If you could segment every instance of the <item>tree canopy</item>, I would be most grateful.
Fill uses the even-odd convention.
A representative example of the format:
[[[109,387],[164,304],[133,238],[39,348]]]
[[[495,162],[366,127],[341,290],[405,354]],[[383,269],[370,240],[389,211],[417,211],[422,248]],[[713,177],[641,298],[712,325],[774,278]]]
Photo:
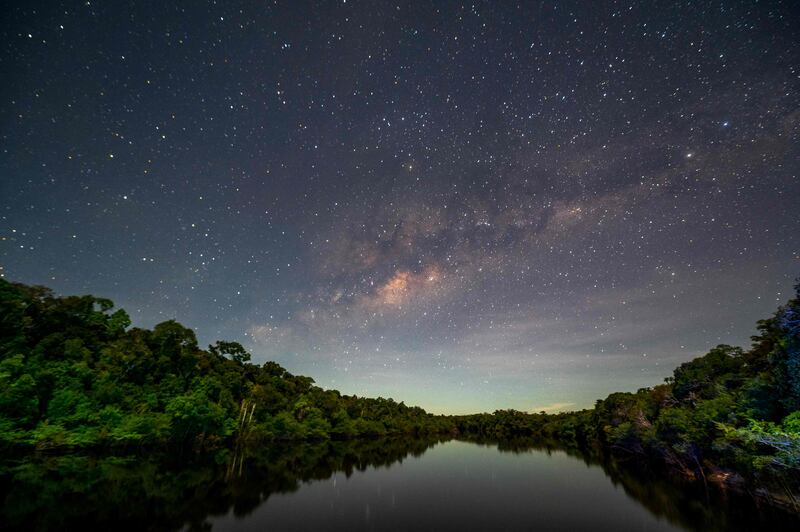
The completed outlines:
[[[56,297],[48,288],[11,283],[0,279],[0,445],[31,445],[39,448],[179,444],[214,446],[233,439],[250,441],[346,438],[364,435],[441,432],[450,429],[449,421],[390,399],[349,396],[315,386],[312,378],[293,375],[273,361],[260,365],[250,364],[250,354],[237,342],[219,341],[205,349],[200,348],[194,331],[171,319],[149,329],[133,328],[125,310],[116,310],[110,300],[88,296]]]

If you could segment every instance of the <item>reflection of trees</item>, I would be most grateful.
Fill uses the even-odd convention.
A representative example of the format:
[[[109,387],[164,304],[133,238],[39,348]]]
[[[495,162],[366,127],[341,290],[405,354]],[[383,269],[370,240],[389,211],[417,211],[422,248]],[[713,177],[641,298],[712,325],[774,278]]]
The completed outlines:
[[[0,494],[3,498],[0,519],[3,529],[36,530],[94,529],[135,530],[149,529],[172,530],[187,526],[191,530],[207,529],[206,517],[225,514],[231,510],[238,516],[247,515],[274,493],[295,492],[303,482],[326,479],[336,472],[344,472],[347,476],[370,467],[387,467],[410,456],[419,456],[440,440],[432,439],[393,438],[371,440],[335,441],[247,448],[181,458],[168,454],[121,457],[98,457],[82,455],[38,456],[5,462],[0,468]]]
[[[0,494],[4,501],[0,514],[2,530],[63,530],[67,529],[174,530],[185,527],[191,530],[206,530],[208,517],[232,512],[238,516],[246,516],[274,494],[295,492],[305,482],[327,479],[337,471],[348,475],[373,467],[388,467],[410,456],[420,456],[441,439],[392,438],[388,439],[337,441],[280,445],[220,451],[215,454],[180,456],[169,454],[121,457],[67,456],[38,456],[5,462],[0,468]],[[561,447],[557,443],[523,438],[496,440],[469,438],[469,442],[516,454],[535,452],[564,453],[582,461],[589,467],[601,468],[613,483],[655,515],[687,529],[710,531],[720,530],[792,529],[798,524],[796,519],[768,509],[758,509],[750,498],[714,491],[706,493],[695,484],[666,480],[664,471],[654,471],[645,464],[611,458],[596,451]]]
[[[705,490],[701,484],[683,479],[665,469],[654,469],[652,463],[639,459],[624,460],[603,452],[601,448],[578,448],[574,446],[565,446],[554,440],[523,438],[509,438],[498,440],[482,437],[459,438],[482,446],[495,447],[498,451],[519,454],[538,452],[552,453],[561,452],[583,462],[589,467],[600,467],[613,484],[622,488],[626,494],[641,504],[654,515],[680,527],[692,530],[712,531],[735,530],[744,531],[798,529],[798,516],[789,515],[766,505],[759,506],[752,497],[742,494],[725,492],[713,487]]]

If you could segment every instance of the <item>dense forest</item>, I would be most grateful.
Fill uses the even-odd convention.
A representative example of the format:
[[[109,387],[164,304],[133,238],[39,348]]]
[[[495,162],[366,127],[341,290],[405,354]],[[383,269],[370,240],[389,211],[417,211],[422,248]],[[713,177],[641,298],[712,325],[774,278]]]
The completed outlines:
[[[40,449],[63,447],[113,447],[174,443],[208,448],[230,441],[302,440],[442,432],[452,428],[451,420],[391,400],[362,398],[316,387],[310,377],[292,375],[273,361],[258,366],[249,362],[250,356],[237,342],[219,342],[201,350],[193,331],[172,320],[160,323],[151,330],[130,327],[131,321],[124,310],[114,310],[111,301],[91,296],[56,297],[47,288],[13,284],[0,279],[0,446],[34,446]]]
[[[464,437],[551,442],[563,447],[639,457],[702,480],[765,486],[783,492],[790,501],[800,492],[800,285],[794,298],[768,319],[759,321],[750,349],[720,345],[701,357],[681,365],[664,384],[630,393],[613,393],[590,410],[552,415],[507,410],[466,416],[436,416],[392,400],[362,398],[316,387],[312,378],[293,375],[272,361],[256,366],[239,343],[220,341],[202,350],[193,331],[172,320],[160,323],[151,330],[133,327],[126,312],[114,309],[111,301],[91,296],[56,297],[49,289],[0,281],[0,445],[9,448],[112,448],[174,444],[209,449],[232,443],[254,443],[279,440],[338,440],[364,436],[454,434]]]

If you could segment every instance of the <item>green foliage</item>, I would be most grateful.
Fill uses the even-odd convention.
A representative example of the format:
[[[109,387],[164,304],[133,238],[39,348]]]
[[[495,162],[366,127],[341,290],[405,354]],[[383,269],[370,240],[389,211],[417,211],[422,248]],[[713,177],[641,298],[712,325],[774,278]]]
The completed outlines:
[[[677,400],[686,400],[707,399],[715,397],[721,390],[734,385],[744,362],[741,348],[724,345],[719,345],[704,356],[683,364],[674,371],[673,386],[673,394]]]
[[[90,296],[55,297],[47,288],[12,284],[0,278],[0,445],[31,445],[41,448],[183,444],[210,448],[229,440],[320,440],[403,433],[436,433],[451,430],[452,422],[387,399],[365,399],[315,387],[312,378],[292,375],[274,361],[258,366],[250,363],[250,354],[237,342],[219,341],[202,351],[193,331],[172,320],[158,324],[151,330],[131,328],[130,318],[124,310],[114,310],[112,301]]]
[[[800,435],[800,411],[796,411],[789,415],[783,420],[782,424],[783,428],[786,432],[791,434]]]
[[[758,472],[771,469],[788,473],[795,479],[800,475],[800,434],[791,430],[787,431],[785,426],[780,426],[770,422],[754,420],[749,420],[749,425],[742,427],[734,427],[726,425],[719,425],[723,432],[725,440],[735,449],[738,461]]]
[[[758,322],[758,331],[749,350],[723,345],[716,346],[705,355],[679,366],[665,384],[633,393],[615,393],[598,402],[593,410],[551,416],[509,411],[458,417],[455,424],[462,433],[496,437],[529,436],[545,441],[556,440],[563,446],[595,446],[612,451],[636,454],[659,461],[684,473],[705,478],[706,471],[728,468],[772,486],[780,492],[800,493],[800,282],[796,296],[770,318]]]
[[[250,355],[239,343],[233,342],[219,341],[212,345],[209,346],[209,352],[215,355],[220,356],[229,355],[232,360],[242,363],[250,361]]]

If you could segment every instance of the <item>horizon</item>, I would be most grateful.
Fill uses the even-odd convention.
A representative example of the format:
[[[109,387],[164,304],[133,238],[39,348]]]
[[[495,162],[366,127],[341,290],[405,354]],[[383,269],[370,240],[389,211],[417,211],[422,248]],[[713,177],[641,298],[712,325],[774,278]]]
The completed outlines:
[[[800,36],[791,7],[783,5],[635,5],[626,10],[571,2],[556,5],[356,4],[120,6],[87,4],[13,7],[0,23],[5,42],[0,61],[12,75],[0,89],[0,277],[66,293],[110,298],[143,328],[172,318],[196,331],[202,346],[217,340],[239,341],[258,363],[273,360],[294,374],[311,376],[320,387],[366,397],[385,397],[449,415],[514,409],[527,412],[581,410],[609,394],[658,385],[679,365],[722,343],[747,348],[757,323],[789,299],[800,270],[798,215],[800,156]]]
[[[672,368],[660,381],[634,389],[619,389],[611,390],[604,395],[585,405],[572,402],[559,402],[543,405],[536,405],[529,408],[499,407],[488,410],[478,410],[444,411],[436,406],[427,406],[407,401],[402,397],[388,396],[379,394],[360,394],[339,389],[334,386],[325,386],[315,380],[313,375],[303,375],[313,379],[316,385],[326,390],[335,390],[340,392],[344,395],[372,398],[382,397],[386,399],[391,399],[398,403],[403,403],[409,406],[418,406],[424,408],[427,413],[435,415],[448,416],[456,416],[480,414],[489,414],[498,410],[514,410],[530,414],[543,413],[547,415],[591,410],[594,406],[596,401],[606,399],[609,394],[619,392],[635,392],[641,389],[650,389],[654,386],[664,383],[665,377],[671,377],[675,368]],[[96,294],[62,294],[53,292],[56,297],[60,297],[90,295],[102,298]],[[749,345],[741,344],[723,344],[741,348],[747,352]],[[208,341],[210,345],[214,340],[233,341],[239,342],[239,339],[218,339]],[[692,357],[686,361],[700,357],[707,352],[703,351]],[[199,330],[190,328],[200,339],[202,337]],[[251,360],[254,364],[262,364],[268,360],[255,361]],[[178,316],[164,321],[172,320],[181,323]],[[128,310],[115,304],[113,309]],[[132,322],[131,327],[145,327]],[[751,333],[757,333],[755,324]],[[800,276],[796,280],[796,284],[800,284]],[[204,342],[198,340],[201,347]],[[778,306],[783,307],[785,302]],[[6,280],[13,283],[17,281]],[[752,336],[748,334],[748,339]]]

